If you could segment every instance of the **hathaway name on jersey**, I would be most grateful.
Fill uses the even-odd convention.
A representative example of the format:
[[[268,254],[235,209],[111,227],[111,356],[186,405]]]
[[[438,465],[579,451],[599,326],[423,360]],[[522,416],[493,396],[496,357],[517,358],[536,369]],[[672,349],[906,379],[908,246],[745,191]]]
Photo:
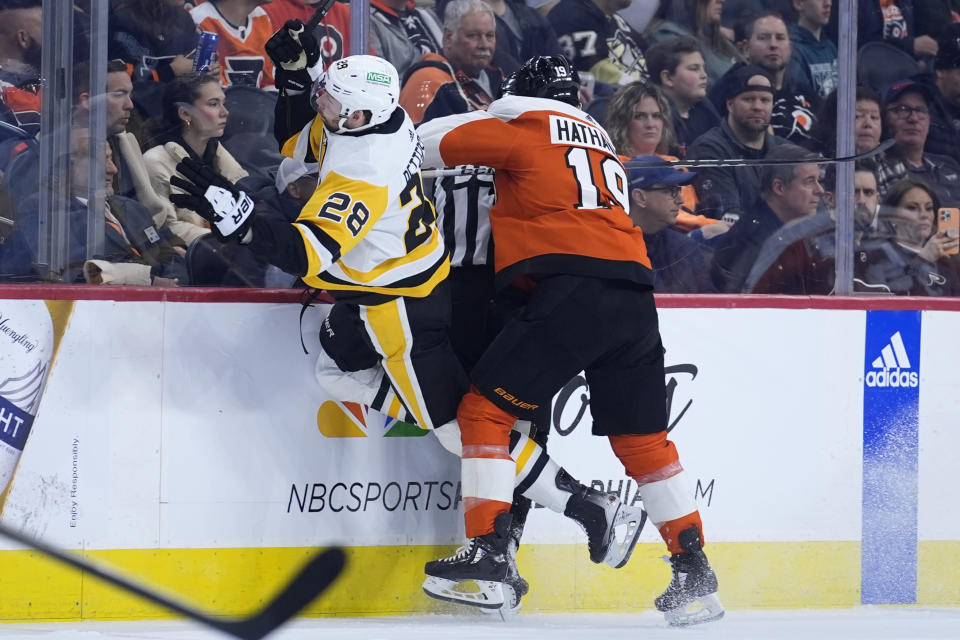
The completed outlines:
[[[551,114],[549,118],[550,126],[551,142],[555,144],[567,144],[592,148],[616,155],[616,151],[605,133],[598,128],[586,124],[580,121],[565,117]]]

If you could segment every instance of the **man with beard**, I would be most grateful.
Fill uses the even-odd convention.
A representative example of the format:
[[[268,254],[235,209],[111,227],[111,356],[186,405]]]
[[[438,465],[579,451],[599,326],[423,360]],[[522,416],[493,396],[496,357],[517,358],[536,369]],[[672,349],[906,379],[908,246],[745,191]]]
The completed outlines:
[[[725,107],[727,114],[721,124],[702,135],[688,149],[688,159],[732,159],[739,158],[758,159],[765,158],[772,149],[786,141],[768,132],[773,104],[774,90],[772,80],[762,68],[747,64],[733,71],[728,78]],[[694,184],[699,200],[698,213],[711,217],[736,222],[746,208],[755,202],[760,192],[760,175],[758,166],[699,168]]]
[[[748,62],[736,65],[722,77],[711,90],[710,98],[722,116],[725,114],[726,84],[734,79],[731,74],[744,64],[752,64],[762,69],[772,78],[774,91],[771,124],[773,133],[796,144],[809,147],[813,141],[811,134],[820,100],[815,90],[802,79],[803,73],[798,62],[791,63],[792,47],[786,23],[778,13],[767,11],[751,19],[742,25],[743,34],[738,34],[738,48]]]
[[[42,0],[1,0],[0,5],[0,100],[12,113],[15,124],[34,136],[40,129],[40,82],[39,71],[41,63],[42,37]]]

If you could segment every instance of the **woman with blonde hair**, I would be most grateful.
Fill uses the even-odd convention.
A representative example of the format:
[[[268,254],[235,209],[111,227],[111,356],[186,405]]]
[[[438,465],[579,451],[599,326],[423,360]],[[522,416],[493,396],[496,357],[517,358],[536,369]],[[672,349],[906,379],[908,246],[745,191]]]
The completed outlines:
[[[637,81],[623,86],[612,97],[607,109],[604,125],[618,154],[622,156],[631,157],[655,155],[669,161],[676,161],[677,157],[669,154],[673,138],[673,131],[669,119],[670,110],[668,102],[659,88],[654,84]],[[684,230],[696,229],[718,221],[694,214],[698,201],[693,185],[685,185],[682,189],[683,202],[676,226]]]

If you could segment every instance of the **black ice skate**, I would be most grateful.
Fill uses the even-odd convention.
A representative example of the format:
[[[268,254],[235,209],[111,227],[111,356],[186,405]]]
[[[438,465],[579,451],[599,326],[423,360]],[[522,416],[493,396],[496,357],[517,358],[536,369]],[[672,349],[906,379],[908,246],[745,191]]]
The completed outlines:
[[[427,595],[442,600],[489,609],[517,611],[520,601],[518,576],[514,565],[511,578],[510,537],[511,513],[499,514],[494,523],[494,532],[470,539],[466,545],[458,549],[453,556],[426,563],[425,568],[426,578],[422,587]]]
[[[625,505],[616,495],[599,491],[580,484],[562,469],[558,474],[556,480],[558,487],[572,494],[563,513],[581,525],[588,537],[588,546],[591,560],[595,563],[606,563],[615,568],[621,568],[627,563],[639,537],[647,514],[642,509]]]
[[[665,592],[655,599],[655,607],[663,613],[669,624],[677,626],[686,626],[720,619],[724,614],[724,609],[717,595],[718,581],[703,551],[697,527],[690,527],[679,533],[678,540],[685,552],[672,555],[669,559],[672,569],[673,577]]]

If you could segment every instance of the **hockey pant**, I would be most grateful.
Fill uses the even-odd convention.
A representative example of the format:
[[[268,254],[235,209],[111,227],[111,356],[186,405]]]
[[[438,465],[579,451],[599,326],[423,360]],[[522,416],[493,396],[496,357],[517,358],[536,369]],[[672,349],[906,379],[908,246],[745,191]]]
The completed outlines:
[[[443,283],[425,299],[400,298],[378,305],[364,306],[337,302],[321,326],[320,341],[323,348],[316,363],[315,372],[319,384],[333,399],[366,405],[381,413],[434,430],[442,445],[456,455],[461,456],[461,440],[459,428],[454,418],[457,406],[467,387],[466,379],[447,341],[443,300],[438,297],[446,294]],[[507,456],[511,469],[508,503],[512,500],[515,485],[519,494],[561,513],[570,494],[559,491],[555,481],[559,468],[533,440],[517,430],[508,435]],[[437,293],[438,299],[430,300]]]
[[[315,375],[321,387],[334,399],[366,405],[384,414],[430,429],[454,419],[459,401],[468,386],[467,379],[449,343],[449,286],[443,281],[425,298],[398,298],[376,305],[360,305],[343,302],[336,302],[320,328],[321,351],[315,366]]]
[[[462,481],[467,535],[473,537],[491,532],[496,515],[509,510],[511,498],[509,435],[516,416],[524,416],[546,404],[569,379],[584,370],[590,390],[594,434],[607,436],[629,475],[636,480],[649,518],[656,523],[671,552],[680,552],[675,534],[693,523],[700,529],[699,513],[674,445],[666,440],[666,397],[662,346],[652,292],[622,282],[575,276],[555,276],[538,281],[523,311],[509,321],[470,375],[474,385],[459,405],[458,416],[463,446]]]

